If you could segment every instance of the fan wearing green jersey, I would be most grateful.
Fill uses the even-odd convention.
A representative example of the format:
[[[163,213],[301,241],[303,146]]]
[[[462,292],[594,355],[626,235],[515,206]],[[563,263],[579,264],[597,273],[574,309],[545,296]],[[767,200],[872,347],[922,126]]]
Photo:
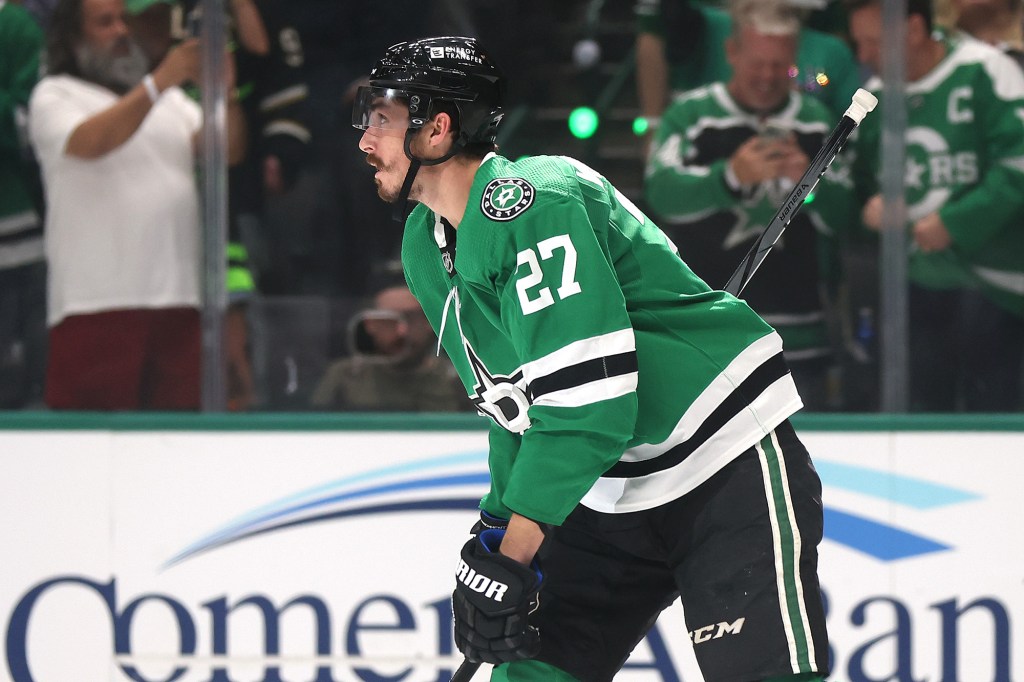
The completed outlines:
[[[742,301],[708,286],[692,272],[663,232],[598,172],[568,157],[529,157],[514,162],[495,153],[496,130],[503,116],[504,76],[476,39],[447,36],[391,46],[357,94],[352,123],[363,132],[358,145],[374,169],[378,193],[404,222],[402,258],[407,280],[479,413],[490,419],[489,450],[490,490],[481,501],[481,518],[461,552],[453,597],[456,644],[469,661],[493,663],[492,681],[611,680],[665,607],[681,598],[689,632],[675,635],[690,642],[707,682],[822,679],[828,672],[828,646],[817,574],[817,548],[822,536],[821,482],[787,418],[802,406],[777,333]],[[419,202],[406,218],[406,201]]]
[[[783,0],[759,0],[733,4],[733,30],[724,47],[733,72],[729,79],[684,93],[669,106],[656,133],[645,176],[645,197],[690,266],[706,281],[724,284],[806,170],[810,160],[828,137],[834,118],[821,102],[791,88],[789,71],[796,56],[800,30],[799,19]],[[848,213],[840,209],[853,201],[843,173],[825,173],[815,191],[815,201],[797,214],[759,273],[759,282],[744,293],[744,300],[779,332],[784,341],[786,357],[806,407],[812,411],[835,408],[834,376],[837,363],[828,323],[839,280],[838,235],[845,230]]]
[[[723,47],[735,27],[729,10],[745,3],[734,0],[720,3],[700,2],[693,0],[636,0],[634,12],[636,17],[637,96],[644,115],[655,125],[673,100],[686,91],[715,82],[728,81],[733,73]],[[787,76],[795,89],[822,102],[834,116],[841,116],[860,82],[856,61],[846,43],[839,37],[805,25],[800,31],[800,39],[796,54],[788,67]],[[825,1],[783,0],[799,21],[806,16],[808,7],[817,4],[824,10]]]
[[[1024,352],[1024,77],[1017,63],[996,48],[965,36],[943,38],[933,35],[928,0],[909,0],[906,43],[907,109],[905,189],[909,251],[910,395],[912,409],[932,411],[1014,411],[1020,408],[1022,356]],[[864,198],[863,223],[872,230],[881,229],[882,200],[878,190],[882,116],[876,115],[857,131],[854,175],[859,194]],[[861,61],[880,74],[882,22],[881,0],[859,0],[849,3],[851,32]],[[865,85],[884,102],[882,81],[876,76]]]

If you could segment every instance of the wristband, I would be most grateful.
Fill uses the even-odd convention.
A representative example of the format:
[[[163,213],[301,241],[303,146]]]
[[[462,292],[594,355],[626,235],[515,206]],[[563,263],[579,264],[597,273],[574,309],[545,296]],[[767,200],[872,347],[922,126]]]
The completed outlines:
[[[154,81],[152,74],[147,74],[142,80],[142,84],[152,104],[156,104],[161,94],[161,93]]]
[[[744,187],[736,175],[732,165],[731,161],[727,161],[725,166],[724,177],[725,182],[728,188],[734,192],[738,193],[743,191]]]

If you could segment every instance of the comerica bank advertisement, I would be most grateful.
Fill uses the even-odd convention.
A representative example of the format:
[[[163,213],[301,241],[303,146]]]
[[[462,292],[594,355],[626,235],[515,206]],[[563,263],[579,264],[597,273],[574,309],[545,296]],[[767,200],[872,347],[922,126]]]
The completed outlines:
[[[476,504],[487,488],[486,435],[483,431],[363,432],[68,432],[0,431],[2,542],[5,558],[0,603],[3,626],[1,679],[16,682],[446,682],[462,660],[453,644],[450,599],[458,551],[476,517]],[[1007,682],[1024,679],[1021,657],[1024,641],[1015,627],[1024,614],[1024,520],[1017,510],[1014,470],[1024,467],[1024,432],[863,431],[803,431],[824,485],[825,527],[820,573],[828,612],[833,682]],[[616,680],[701,681],[692,650],[718,638],[744,635],[757,625],[740,616],[728,622],[686,625],[678,603],[666,611]]]

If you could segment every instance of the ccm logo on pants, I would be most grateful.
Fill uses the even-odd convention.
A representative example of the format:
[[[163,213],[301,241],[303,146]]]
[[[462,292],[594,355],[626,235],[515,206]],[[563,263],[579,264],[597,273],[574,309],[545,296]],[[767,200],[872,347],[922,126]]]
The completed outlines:
[[[478,573],[467,565],[464,561],[460,561],[457,570],[457,579],[472,590],[485,596],[497,602],[501,602],[509,585],[497,581]]]

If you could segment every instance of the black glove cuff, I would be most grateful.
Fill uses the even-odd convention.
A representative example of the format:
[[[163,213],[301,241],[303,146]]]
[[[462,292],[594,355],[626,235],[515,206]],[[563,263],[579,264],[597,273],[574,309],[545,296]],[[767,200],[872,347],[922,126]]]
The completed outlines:
[[[501,517],[494,516],[483,510],[481,510],[479,519],[475,524],[470,531],[471,535],[477,535],[481,532],[488,529],[494,529],[503,530],[507,528],[509,520]]]

